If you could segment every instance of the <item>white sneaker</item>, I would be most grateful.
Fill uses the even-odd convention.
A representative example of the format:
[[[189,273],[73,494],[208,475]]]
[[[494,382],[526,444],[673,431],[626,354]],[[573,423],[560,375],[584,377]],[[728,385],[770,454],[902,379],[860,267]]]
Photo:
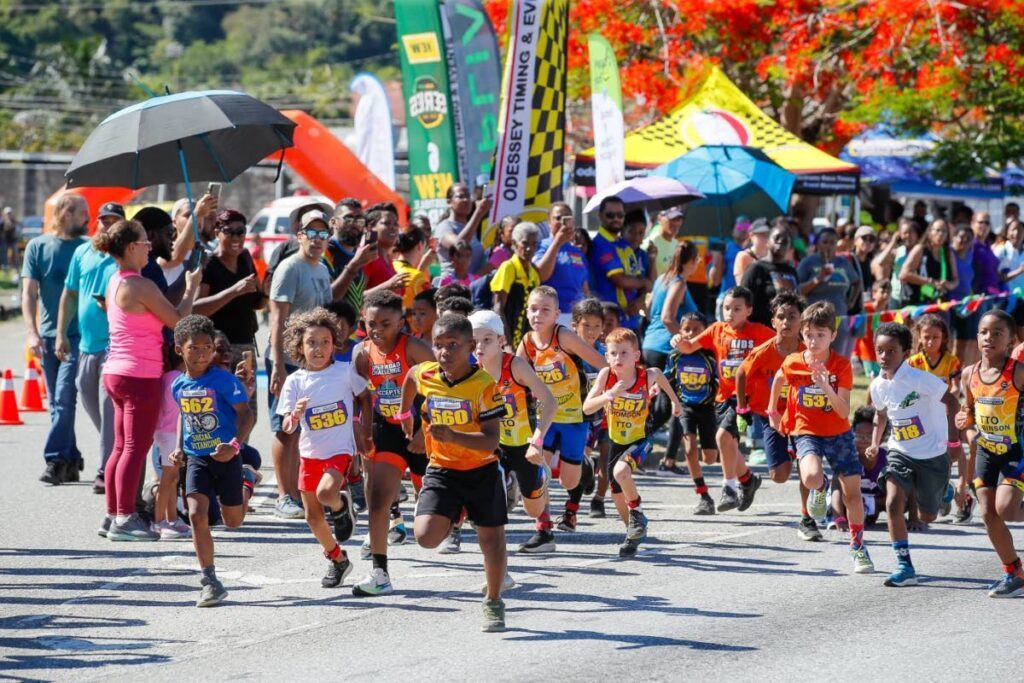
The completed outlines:
[[[274,515],[280,518],[289,519],[304,519],[304,511],[301,505],[288,494],[280,496],[275,506]]]
[[[515,580],[514,580],[507,571],[502,582],[501,591],[503,593],[509,591],[517,585]],[[481,594],[486,596],[487,590],[487,585],[486,581],[481,586]]]
[[[352,591],[355,596],[376,596],[389,594],[393,592],[393,588],[388,573],[384,570],[380,568],[374,568],[363,580],[353,586]]]
[[[360,557],[364,560],[369,560],[372,556],[369,533],[366,537],[360,547]]]
[[[159,534],[160,540],[164,541],[177,540],[182,540],[190,538],[191,533],[187,526],[184,532],[175,527],[175,525],[165,520],[152,525],[153,531]]]
[[[171,523],[171,527],[180,533],[191,536],[191,527],[180,518]]]
[[[827,511],[829,480],[825,478],[821,490],[812,490],[809,494],[807,505],[810,516],[816,520],[823,518]]]

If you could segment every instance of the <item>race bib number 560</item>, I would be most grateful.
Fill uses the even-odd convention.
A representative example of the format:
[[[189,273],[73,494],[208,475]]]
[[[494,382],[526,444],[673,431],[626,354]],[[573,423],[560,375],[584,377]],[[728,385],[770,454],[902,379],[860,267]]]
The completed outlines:
[[[428,415],[431,424],[447,426],[460,426],[469,424],[471,416],[471,405],[469,401],[445,398],[429,398],[427,402]]]

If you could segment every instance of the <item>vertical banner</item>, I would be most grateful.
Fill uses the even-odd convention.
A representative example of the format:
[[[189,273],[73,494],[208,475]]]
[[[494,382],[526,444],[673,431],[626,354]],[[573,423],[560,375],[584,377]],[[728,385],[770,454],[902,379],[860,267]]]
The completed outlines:
[[[356,140],[356,155],[364,165],[372,171],[390,190],[395,190],[395,160],[394,139],[390,106],[385,88],[378,78],[368,73],[360,73],[355,76],[349,86],[350,91],[359,95],[359,99],[354,117],[354,124]]]
[[[600,192],[611,185],[625,180],[624,140],[625,136],[618,65],[612,46],[598,33],[592,33],[587,36],[590,60],[591,98],[596,166],[596,191]]]
[[[455,136],[458,148],[458,163],[459,177],[472,189],[489,181],[492,168],[492,160],[498,140],[498,106],[501,88],[500,57],[495,31],[480,0],[444,0],[441,6],[441,16],[444,32],[452,100],[454,107]]]
[[[566,68],[569,0],[521,0],[513,3],[504,77],[499,133],[500,139],[496,155],[494,203],[490,223],[495,226],[503,215],[518,215],[524,220],[539,222],[545,219],[551,203],[563,200],[563,174],[565,131]]]
[[[442,45],[441,24],[436,0],[403,0],[394,4],[402,72],[403,92],[406,103],[411,209],[415,212],[425,212],[433,223],[437,222],[447,206],[446,193],[450,185],[459,180],[454,128],[446,62]]]

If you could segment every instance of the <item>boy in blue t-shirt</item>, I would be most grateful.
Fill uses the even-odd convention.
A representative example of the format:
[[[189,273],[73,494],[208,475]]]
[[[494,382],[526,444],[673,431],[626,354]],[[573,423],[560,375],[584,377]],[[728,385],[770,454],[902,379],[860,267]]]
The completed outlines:
[[[214,364],[216,331],[213,322],[205,316],[189,315],[179,321],[174,330],[175,351],[185,360],[185,372],[172,383],[172,393],[180,408],[181,417],[178,428],[178,448],[171,456],[172,463],[180,466],[187,459],[186,493],[194,547],[203,576],[197,608],[217,605],[226,597],[227,591],[216,576],[214,564],[214,546],[208,518],[211,497],[219,499],[222,518],[226,526],[233,528],[241,526],[256,481],[252,469],[243,469],[239,449],[253,423],[247,393],[241,382],[229,372]]]
[[[705,464],[714,464],[718,458],[716,438],[717,425],[714,400],[717,389],[716,359],[713,353],[705,348],[691,353],[684,354],[676,352],[670,356],[666,370],[666,375],[684,406],[683,415],[678,418],[680,429],[669,431],[681,435],[688,468],[694,482],[694,491],[701,498],[694,510],[695,515],[715,515],[715,505],[703,476],[701,460],[698,456],[698,444]],[[698,313],[686,313],[680,321],[680,333],[684,339],[694,339],[703,332],[706,326],[703,316]],[[675,457],[680,443],[669,442],[665,458]]]

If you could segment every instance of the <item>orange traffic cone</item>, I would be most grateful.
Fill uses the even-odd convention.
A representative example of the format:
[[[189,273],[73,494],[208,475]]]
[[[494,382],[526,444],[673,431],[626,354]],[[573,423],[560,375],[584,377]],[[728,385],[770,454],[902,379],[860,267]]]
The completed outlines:
[[[2,381],[0,384],[0,425],[19,425],[23,424],[19,414],[11,370],[7,369],[4,373]]]
[[[36,371],[40,395],[43,400],[47,400],[48,396],[46,387],[46,383],[40,361],[33,356],[30,361]]]
[[[39,378],[36,369],[35,362],[29,362],[26,370],[26,374],[24,379],[19,406],[22,411],[29,412],[45,412],[39,388]]]

